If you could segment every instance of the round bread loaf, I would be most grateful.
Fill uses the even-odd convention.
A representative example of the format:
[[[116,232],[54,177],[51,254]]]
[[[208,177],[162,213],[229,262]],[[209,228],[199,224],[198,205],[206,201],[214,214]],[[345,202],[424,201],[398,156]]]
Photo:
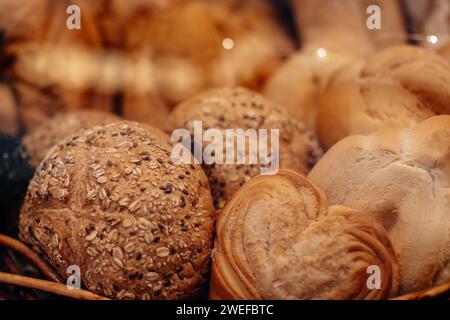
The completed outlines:
[[[245,131],[249,129],[268,129],[267,134],[270,138],[270,130],[279,129],[279,167],[296,170],[307,174],[322,153],[312,135],[303,124],[292,118],[283,108],[279,108],[274,104],[259,94],[245,88],[222,88],[208,91],[181,104],[173,111],[169,119],[171,131],[180,128],[185,128],[194,134],[194,121],[201,121],[203,130],[217,129],[223,133],[225,139],[225,129],[241,129]],[[261,164],[220,164],[204,165],[205,171],[209,178],[216,207],[221,209],[227,200],[247,181],[261,172]],[[248,160],[251,150],[239,150],[235,153],[245,153]],[[269,144],[268,150],[272,149]]]
[[[55,116],[51,119],[43,123],[37,128],[33,130],[24,136],[23,140],[30,158],[30,163],[37,167],[47,154],[49,150],[64,138],[82,129],[86,129],[96,125],[111,123],[120,120],[118,116],[109,113],[93,110],[77,110],[68,112],[60,113]]]
[[[341,80],[331,86],[321,99],[316,121],[317,134],[322,145],[327,149],[344,137],[354,134],[366,134],[382,128],[408,127],[426,119],[431,116],[450,113],[450,64],[441,57],[430,51],[418,47],[406,46],[399,46],[384,50],[373,56],[356,73],[354,68],[348,71],[357,78],[348,77],[348,81],[343,81],[345,71],[341,71]]]
[[[292,116],[306,123],[313,129],[314,118],[319,97],[328,84],[331,76],[334,72],[349,63],[371,53],[374,48],[365,29],[364,12],[360,4],[353,0],[334,1],[324,0],[313,1],[303,0],[293,0],[292,5],[302,43],[302,50],[292,56],[269,78],[264,89],[264,94],[274,101],[287,108]]]
[[[342,140],[329,150],[309,174],[308,178],[326,193],[330,204],[338,204],[351,207],[374,216],[384,225],[398,254],[401,270],[401,288],[403,292],[415,291],[450,281],[450,199],[449,195],[450,167],[450,115],[432,117],[411,129],[390,129],[382,130],[367,136],[355,135]]]
[[[156,129],[128,122],[118,123],[92,127],[61,141],[41,164],[30,184],[20,217],[20,238],[39,252],[65,279],[68,266],[75,266],[80,268],[83,287],[98,294],[117,299],[175,299],[195,297],[207,277],[212,239],[212,222],[213,206],[207,178],[199,166],[172,163],[169,138]]]
[[[383,227],[370,216],[342,206],[328,206],[326,198],[322,191],[298,173],[281,169],[277,175],[256,177],[239,190],[218,217],[210,295],[212,299],[382,299],[396,294],[399,276],[399,267],[387,234]],[[370,268],[377,267],[381,277],[378,290],[369,287]]]

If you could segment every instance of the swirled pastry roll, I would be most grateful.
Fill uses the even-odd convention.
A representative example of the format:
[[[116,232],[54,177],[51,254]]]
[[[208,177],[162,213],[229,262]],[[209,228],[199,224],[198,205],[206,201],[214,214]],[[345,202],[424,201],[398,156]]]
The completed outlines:
[[[369,216],[341,206],[328,207],[326,198],[322,192],[304,177],[292,171],[282,169],[277,176],[259,176],[250,181],[238,192],[221,213],[217,222],[217,235],[214,254],[210,295],[210,299],[381,299],[396,293],[398,285],[399,270],[396,258],[386,233],[382,226]],[[369,266],[377,266],[381,272],[380,288],[372,291],[367,284],[370,276],[367,271]]]

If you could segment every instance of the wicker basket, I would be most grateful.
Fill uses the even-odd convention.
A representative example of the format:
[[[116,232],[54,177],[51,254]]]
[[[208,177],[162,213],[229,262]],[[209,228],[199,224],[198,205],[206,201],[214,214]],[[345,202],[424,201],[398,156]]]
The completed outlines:
[[[0,234],[0,245],[19,253],[25,258],[30,267],[32,264],[39,272],[40,276],[48,280],[42,280],[23,276],[17,274],[9,274],[0,272],[0,284],[7,284],[29,288],[36,289],[43,292],[48,292],[52,293],[52,298],[57,297],[66,297],[75,299],[94,300],[107,299],[87,291],[81,290],[68,290],[66,285],[61,283],[59,276],[35,253],[25,245],[19,241]],[[397,297],[391,300],[414,300],[437,299],[450,299],[450,282],[442,285],[417,292],[411,293]],[[45,299],[49,297],[48,295],[27,295],[20,292],[16,295],[2,296],[0,291],[0,299]],[[22,268],[19,265],[17,268],[13,267],[15,273],[20,272]]]

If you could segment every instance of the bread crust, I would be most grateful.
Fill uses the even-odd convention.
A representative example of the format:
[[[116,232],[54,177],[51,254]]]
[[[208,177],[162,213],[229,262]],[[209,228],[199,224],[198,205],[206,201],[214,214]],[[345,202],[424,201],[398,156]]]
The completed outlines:
[[[424,289],[450,280],[450,214],[449,182],[450,176],[450,116],[444,115],[430,118],[410,129],[385,129],[366,136],[356,135],[344,139],[331,148],[318,163],[307,177],[316,184],[327,194],[330,204],[339,204],[351,207],[376,217],[387,229],[394,247],[398,253],[401,267],[401,291],[406,292]]]
[[[147,126],[124,121],[106,125],[93,127],[69,137],[56,146],[38,168],[30,184],[20,216],[20,237],[47,260],[63,278],[68,278],[67,267],[73,265],[80,267],[82,286],[88,290],[115,299],[183,299],[196,297],[207,277],[212,244],[213,220],[213,206],[207,178],[199,166],[177,165],[171,161],[171,145],[168,137],[158,130]]]
[[[304,124],[291,118],[287,112],[259,94],[250,90],[238,87],[239,88],[223,88],[213,89],[188,100],[176,107],[170,116],[169,132],[184,127],[194,134],[194,121],[201,121],[203,130],[212,129],[219,129],[225,135],[225,129],[240,129],[244,130],[251,129],[279,129],[279,150],[280,168],[292,169],[306,174],[321,155],[321,151],[314,137]],[[222,208],[227,200],[246,182],[251,178],[261,173],[259,164],[231,165],[215,164],[211,166],[204,165],[204,169],[209,178],[215,202],[217,208]]]
[[[395,294],[398,283],[398,267],[395,255],[385,230],[371,218],[354,210],[340,206],[328,207],[325,195],[303,176],[289,170],[281,170],[276,176],[257,176],[240,189],[218,217],[210,292],[210,299],[381,299]],[[366,268],[372,265],[378,265],[383,274],[381,290],[369,290],[366,284],[367,276]]]
[[[341,139],[353,134],[366,134],[378,129],[410,127],[432,116],[443,114],[450,114],[450,65],[446,60],[434,53],[421,48],[409,46],[398,46],[381,51],[369,59],[364,65],[340,71],[335,80],[325,92],[319,103],[319,109],[316,120],[317,133],[323,148],[328,149]]]
[[[77,110],[75,111],[64,112],[56,114],[52,119],[42,122],[39,127],[27,133],[23,138],[23,142],[26,147],[28,155],[30,156],[30,162],[33,166],[37,167],[51,149],[65,138],[81,130],[83,130],[96,125],[112,123],[120,120],[120,117],[110,113],[93,110]]]

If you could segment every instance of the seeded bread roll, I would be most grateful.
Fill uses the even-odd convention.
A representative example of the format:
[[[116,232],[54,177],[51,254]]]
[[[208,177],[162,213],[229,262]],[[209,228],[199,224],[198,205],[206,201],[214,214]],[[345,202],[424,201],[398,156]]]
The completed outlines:
[[[120,118],[113,114],[92,110],[79,110],[58,114],[50,120],[44,122],[37,128],[31,131],[23,137],[23,142],[31,159],[29,160],[36,168],[45,157],[49,150],[64,138],[76,132],[81,129],[85,129],[96,125],[109,123],[118,121]]]
[[[330,149],[309,174],[309,179],[325,192],[331,205],[338,204],[351,207],[374,216],[382,223],[387,230],[393,245],[399,255],[401,270],[401,288],[403,292],[415,291],[444,283],[450,281],[450,199],[449,195],[450,167],[450,115],[432,117],[411,129],[390,129],[382,130],[367,136],[351,136],[341,141]]]
[[[328,206],[326,198],[322,191],[298,173],[281,169],[277,175],[256,177],[239,190],[218,217],[210,294],[211,299],[364,299],[382,299],[396,294],[398,285],[399,269],[395,254],[384,228],[368,215],[340,206]],[[380,288],[372,290],[368,288],[369,266],[378,266],[381,277]]]
[[[418,47],[406,46],[399,46],[384,50],[375,55],[366,62],[356,74],[356,78],[349,77],[348,81],[338,81],[326,91],[320,102],[316,123],[317,133],[322,146],[327,149],[344,137],[355,134],[366,134],[379,129],[410,127],[432,116],[442,114],[450,114],[450,64],[441,57],[430,51]],[[355,71],[350,68],[350,73],[355,75]]]
[[[170,114],[170,131],[180,128],[185,128],[194,134],[194,121],[201,121],[203,130],[212,129],[218,129],[225,135],[225,129],[256,129],[268,129],[268,135],[270,138],[270,129],[279,129],[279,167],[291,169],[307,174],[322,153],[311,133],[305,128],[304,124],[290,117],[288,113],[260,95],[247,89],[241,88],[222,88],[208,91],[181,104]],[[247,181],[260,173],[261,165],[248,164],[248,157],[245,165],[226,165],[216,164],[203,166],[208,175],[216,207],[221,209],[227,200]],[[247,152],[245,156],[249,156],[249,150],[238,150],[235,152]],[[269,152],[271,146],[267,146]]]
[[[168,137],[156,129],[128,122],[118,123],[94,127],[67,138],[58,145],[40,165],[30,185],[20,217],[20,237],[44,257],[63,277],[67,277],[66,268],[71,265],[80,266],[82,286],[90,291],[116,299],[178,299],[195,297],[207,277],[212,239],[212,222],[213,206],[207,178],[199,166],[175,164],[171,161],[171,149]]]
[[[17,135],[19,132],[19,118],[17,105],[13,94],[11,90],[8,86],[4,84],[0,84],[0,133],[7,133],[11,135]]]

